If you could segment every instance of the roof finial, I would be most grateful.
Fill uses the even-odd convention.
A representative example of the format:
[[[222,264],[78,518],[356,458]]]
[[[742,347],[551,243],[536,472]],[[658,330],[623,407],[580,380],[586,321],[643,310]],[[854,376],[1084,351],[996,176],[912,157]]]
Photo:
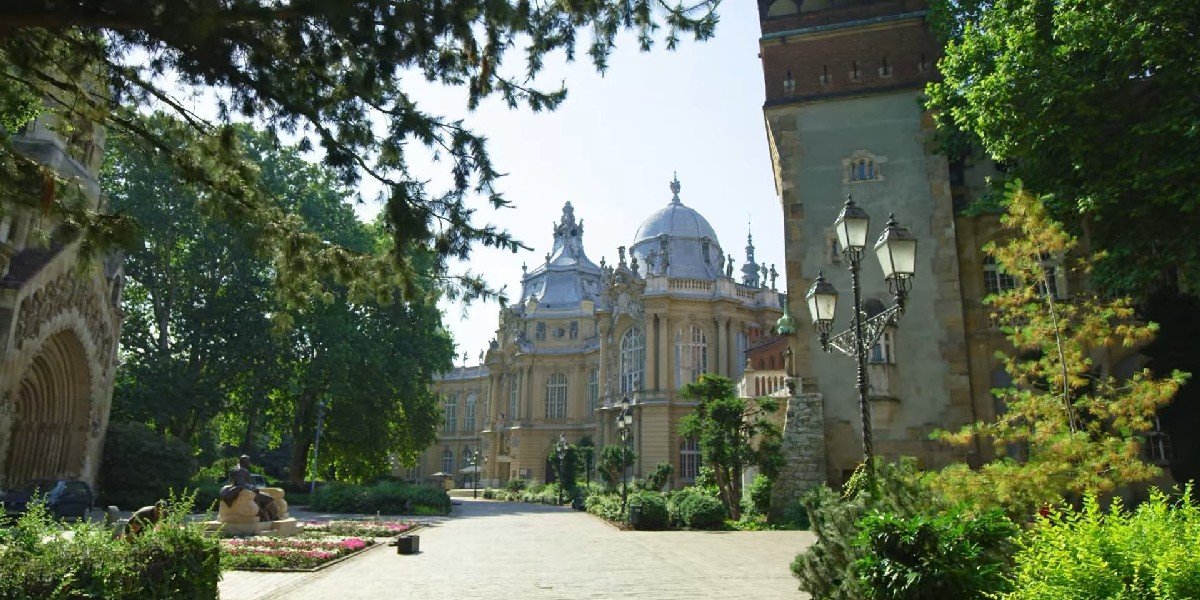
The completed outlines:
[[[677,177],[677,172],[673,172],[673,180],[670,185],[670,188],[673,194],[673,197],[671,201],[672,204],[681,204],[679,194],[681,187],[680,183]]]

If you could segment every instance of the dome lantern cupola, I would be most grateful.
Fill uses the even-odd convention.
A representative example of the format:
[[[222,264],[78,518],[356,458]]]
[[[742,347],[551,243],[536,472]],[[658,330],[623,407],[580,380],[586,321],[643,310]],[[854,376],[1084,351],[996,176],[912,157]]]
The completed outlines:
[[[676,176],[669,185],[672,196],[667,206],[653,213],[639,226],[630,249],[631,255],[637,258],[647,276],[663,276],[712,280],[721,277],[722,252],[716,233],[706,219],[695,210],[683,204],[680,198],[681,184]]]

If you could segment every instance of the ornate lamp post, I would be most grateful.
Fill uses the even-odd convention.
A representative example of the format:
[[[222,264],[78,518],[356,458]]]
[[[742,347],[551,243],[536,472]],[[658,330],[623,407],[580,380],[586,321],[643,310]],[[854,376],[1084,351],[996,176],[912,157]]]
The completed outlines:
[[[631,427],[633,419],[631,404],[627,395],[622,397],[621,402],[621,410],[616,419],[616,424],[621,441],[622,455],[622,484],[621,495],[622,509],[626,509],[627,499],[628,464],[625,464],[628,451],[628,443],[631,433]]]
[[[569,447],[565,439],[565,434],[561,432],[555,447],[559,464],[558,475],[559,480],[558,491],[558,504],[561,505],[563,501],[563,489],[565,485],[565,460]]]
[[[860,269],[867,242],[869,223],[869,216],[848,197],[834,225],[844,256],[849,264],[853,294],[853,326],[848,329],[831,336],[838,295],[836,289],[819,273],[806,297],[814,328],[819,337],[824,351],[829,352],[835,348],[844,354],[857,359],[857,386],[862,423],[864,459],[869,474],[873,468],[872,461],[874,454],[871,432],[866,361],[868,349],[876,344],[887,326],[896,324],[903,311],[914,274],[917,240],[907,229],[899,226],[892,214],[887,225],[875,244],[874,249],[895,302],[893,306],[870,318],[863,314],[860,281]]]
[[[478,499],[479,466],[480,464],[480,450],[477,448],[470,453],[468,460],[468,464],[472,469],[474,478],[472,499]]]

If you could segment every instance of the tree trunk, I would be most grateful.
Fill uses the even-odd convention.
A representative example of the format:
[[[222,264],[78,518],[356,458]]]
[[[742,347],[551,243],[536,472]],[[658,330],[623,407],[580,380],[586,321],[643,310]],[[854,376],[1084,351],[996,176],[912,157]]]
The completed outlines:
[[[313,411],[315,394],[308,390],[303,390],[297,399],[291,429],[293,443],[289,474],[289,480],[294,483],[302,483],[306,480],[308,463],[308,455],[312,445],[315,425]]]

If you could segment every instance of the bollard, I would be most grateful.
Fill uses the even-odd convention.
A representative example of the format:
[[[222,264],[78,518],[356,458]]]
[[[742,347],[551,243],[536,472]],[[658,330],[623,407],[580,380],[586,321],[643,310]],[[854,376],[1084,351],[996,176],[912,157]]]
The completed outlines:
[[[419,541],[420,537],[416,535],[402,535],[397,538],[397,553],[402,555],[409,554],[415,554],[420,552],[419,545]]]

